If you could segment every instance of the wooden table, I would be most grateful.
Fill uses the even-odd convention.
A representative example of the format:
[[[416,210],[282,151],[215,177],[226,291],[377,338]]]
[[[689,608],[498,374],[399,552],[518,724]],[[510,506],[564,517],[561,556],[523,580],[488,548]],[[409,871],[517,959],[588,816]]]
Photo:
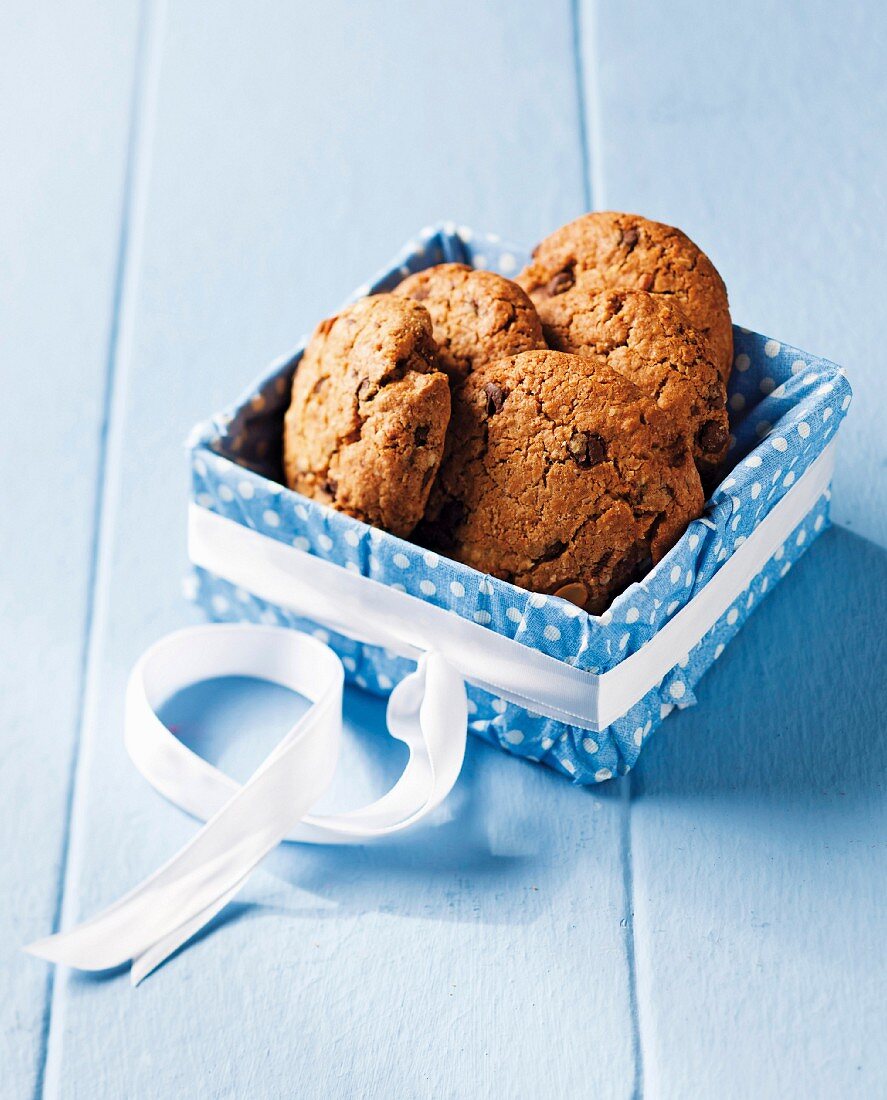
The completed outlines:
[[[0,365],[3,380],[0,719],[0,1077],[3,1097],[805,1097],[884,1097],[885,774],[887,533],[883,444],[887,121],[883,4],[630,2],[232,3],[72,0],[64,5],[10,0],[0,8]],[[97,977],[50,969],[19,946],[116,898],[191,836],[194,824],[162,801],[132,769],[121,744],[122,690],[130,663],[153,638],[196,617],[181,597],[187,483],[182,443],[190,424],[223,405],[423,224],[448,218],[529,243],[589,207],[637,210],[683,227],[711,253],[728,283],[737,321],[845,364],[857,395],[842,436],[831,529],[764,604],[700,687],[698,707],[670,717],[631,776],[589,791],[474,742],[446,824],[383,848],[328,852],[292,846],[275,854],[206,935],[133,992],[123,971]],[[227,685],[204,716],[181,706],[208,749],[244,771],[271,742],[293,700],[254,687]],[[348,703],[354,731],[344,797],[379,788],[397,760],[364,753],[381,704],[355,694]]]

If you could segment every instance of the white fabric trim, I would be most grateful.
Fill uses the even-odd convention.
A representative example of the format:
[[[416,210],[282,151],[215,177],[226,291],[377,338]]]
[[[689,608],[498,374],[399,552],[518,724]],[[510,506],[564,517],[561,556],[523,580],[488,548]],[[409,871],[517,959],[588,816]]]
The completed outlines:
[[[689,653],[729,608],[809,512],[829,486],[834,471],[835,445],[834,441],[828,445],[797,482],[752,533],[699,592],[638,651],[599,678],[597,717],[601,728],[605,728],[624,714],[668,673],[683,656]]]
[[[830,482],[834,463],[834,442],[828,446],[752,534],[711,579],[648,643],[613,669],[599,675],[583,671],[418,598],[362,576],[192,504],[189,513],[189,552],[193,563],[267,601],[360,642],[381,646],[415,660],[422,652],[437,651],[468,682],[520,706],[566,724],[598,732],[623,715],[651,689],[701,640],[808,512]]]

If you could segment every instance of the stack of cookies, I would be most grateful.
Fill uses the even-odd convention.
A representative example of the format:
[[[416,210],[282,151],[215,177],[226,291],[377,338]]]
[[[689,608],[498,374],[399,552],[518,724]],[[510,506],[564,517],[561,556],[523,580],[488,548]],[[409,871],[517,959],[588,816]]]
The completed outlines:
[[[703,507],[702,479],[711,479],[728,451],[726,385],[732,361],[732,333],[726,290],[710,259],[680,231],[635,215],[602,212],[581,217],[543,240],[516,281],[460,264],[442,264],[409,276],[391,293],[366,298],[319,325],[295,374],[284,434],[284,470],[291,489],[524,588],[560,596],[595,614],[667,552]]]

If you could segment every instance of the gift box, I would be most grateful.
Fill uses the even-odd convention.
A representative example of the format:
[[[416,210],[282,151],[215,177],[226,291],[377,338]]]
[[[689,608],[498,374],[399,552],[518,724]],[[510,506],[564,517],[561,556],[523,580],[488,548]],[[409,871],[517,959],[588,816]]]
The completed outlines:
[[[835,434],[852,398],[844,371],[834,364],[741,327],[734,327],[735,357],[728,398],[732,437],[723,479],[707,500],[704,511],[660,563],[596,617],[557,597],[525,591],[306,499],[281,483],[282,421],[305,342],[270,367],[229,409],[196,426],[189,441],[192,477],[189,593],[213,620],[271,623],[314,633],[340,656],[350,683],[384,696],[415,667],[416,652],[441,645],[467,681],[470,732],[513,754],[548,765],[582,784],[602,781],[630,770],[651,733],[673,709],[694,705],[698,683],[751,613],[828,525]],[[451,224],[425,230],[351,299],[391,289],[408,274],[440,262],[455,261],[513,276],[528,259],[528,250]]]

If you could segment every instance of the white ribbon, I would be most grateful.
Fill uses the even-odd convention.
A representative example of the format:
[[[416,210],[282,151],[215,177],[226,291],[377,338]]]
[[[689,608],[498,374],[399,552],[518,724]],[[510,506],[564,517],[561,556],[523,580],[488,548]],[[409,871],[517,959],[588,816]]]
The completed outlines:
[[[348,571],[192,504],[189,517],[189,550],[193,562],[262,598],[350,637],[416,659],[419,666],[392,691],[387,710],[388,731],[408,746],[410,756],[402,776],[387,794],[364,809],[334,816],[309,813],[333,779],[341,733],[343,667],[333,651],[313,637],[288,629],[245,624],[204,626],[171,634],[149,649],[134,667],[127,690],[125,741],[135,765],[164,796],[207,823],[177,855],[123,898],[90,921],[27,947],[32,954],[83,969],[105,969],[133,960],[132,980],[137,983],[201,928],[235,896],[256,864],[282,840],[355,844],[413,826],[438,806],[456,782],[463,761],[467,726],[465,680],[528,709],[570,725],[596,731],[605,728],[637,703],[713,626],[814,505],[829,484],[834,464],[834,444],[830,444],[761,524],[695,597],[637,652],[601,676],[585,672],[424,601]],[[180,689],[204,680],[234,674],[277,682],[314,702],[242,787],[175,739],[158,718],[155,710]]]
[[[106,969],[132,960],[132,982],[136,984],[200,929],[235,896],[254,867],[283,839],[322,843],[354,843],[388,835],[410,827],[431,813],[449,793],[461,770],[467,730],[467,703],[463,681],[437,653],[422,654],[417,669],[396,686],[386,709],[389,732],[409,748],[408,764],[392,790],[368,807],[335,816],[308,813],[333,780],[341,735],[343,668],[334,651],[311,636],[283,628],[236,624],[198,627],[173,633],[151,647],[135,665],[127,689],[125,735],[127,748],[137,767],[166,798],[207,822],[188,845],[127,895],[92,919],[67,932],[32,943],[26,950],[43,958],[88,970]],[[293,690],[314,702],[308,712],[293,726],[243,787],[188,749],[160,721],[155,711],[178,690],[205,679],[236,675],[260,678]]]
[[[189,509],[189,554],[195,564],[266,601],[351,638],[416,659],[422,652],[436,651],[471,684],[522,707],[565,724],[596,732],[606,729],[660,682],[683,655],[689,652],[715,624],[813,506],[830,483],[834,462],[833,441],[702,589],[639,650],[602,675],[584,671],[447,610],[310,554],[194,504]]]

